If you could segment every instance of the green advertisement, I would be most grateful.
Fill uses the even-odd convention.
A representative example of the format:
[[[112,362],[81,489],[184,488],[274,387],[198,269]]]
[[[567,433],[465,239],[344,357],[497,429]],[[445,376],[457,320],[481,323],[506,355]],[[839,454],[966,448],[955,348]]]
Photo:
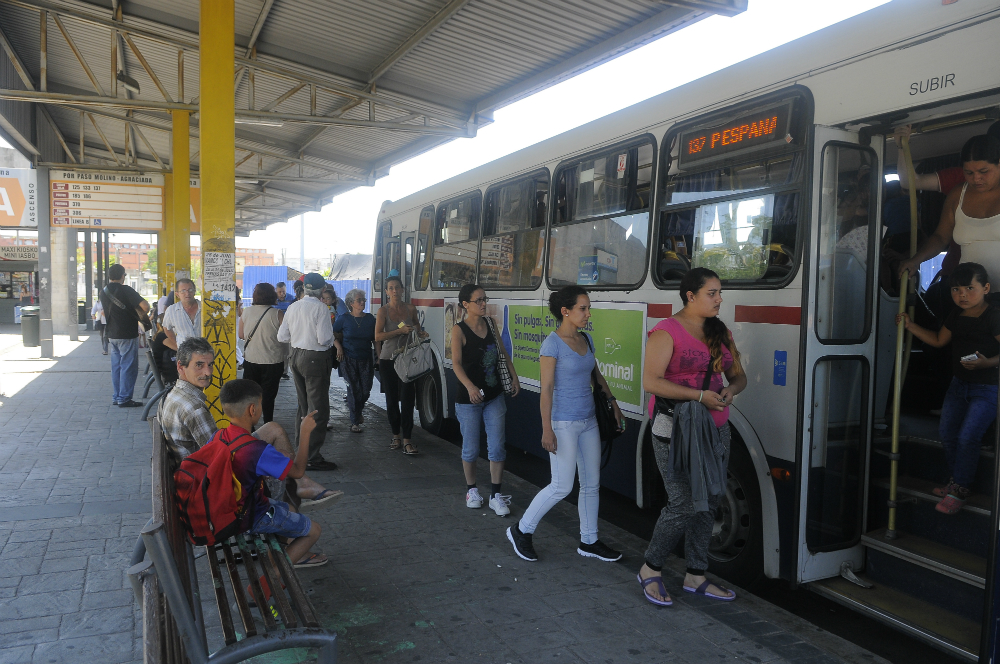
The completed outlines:
[[[643,351],[645,305],[616,304],[614,308],[596,305],[591,311],[592,315],[586,330],[593,339],[598,365],[623,411],[641,412],[642,383],[641,378]],[[538,305],[511,305],[505,305],[505,342],[510,344],[509,348],[518,376],[537,385],[540,381],[539,352],[542,343],[549,333],[556,329],[558,321],[553,318],[546,307]]]

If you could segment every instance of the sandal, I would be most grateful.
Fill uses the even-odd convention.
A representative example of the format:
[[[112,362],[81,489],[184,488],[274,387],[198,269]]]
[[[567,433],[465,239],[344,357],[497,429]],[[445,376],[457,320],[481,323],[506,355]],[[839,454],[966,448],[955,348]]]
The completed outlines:
[[[707,598],[723,601],[732,601],[736,599],[736,593],[718,584],[714,584],[721,590],[733,594],[725,596],[711,593],[707,590],[710,585],[713,585],[712,582],[706,579],[697,589],[691,588],[687,586],[683,586],[684,591],[695,594],[704,596]]]
[[[662,580],[662,576],[653,576],[646,579],[642,579],[641,575],[637,574],[637,579],[643,588],[643,593],[646,599],[651,603],[658,606],[672,606],[673,602],[668,593]],[[666,600],[656,599],[647,592],[646,588],[653,583],[657,584],[660,595],[667,598]]]
[[[326,503],[335,502],[344,496],[344,491],[325,489],[313,499],[303,498],[299,509],[303,510],[310,509]]]
[[[325,565],[330,560],[327,558],[320,558],[321,554],[315,553],[310,553],[307,557],[294,564],[294,568],[306,568],[317,567]]]
[[[399,450],[402,446],[402,439],[397,437],[393,437],[390,444],[389,449],[392,450]]]
[[[362,433],[363,431],[362,427],[356,424],[351,426],[350,431],[356,433]]]
[[[415,455],[419,454],[419,451],[412,442],[406,442],[404,448],[403,453],[407,455]]]

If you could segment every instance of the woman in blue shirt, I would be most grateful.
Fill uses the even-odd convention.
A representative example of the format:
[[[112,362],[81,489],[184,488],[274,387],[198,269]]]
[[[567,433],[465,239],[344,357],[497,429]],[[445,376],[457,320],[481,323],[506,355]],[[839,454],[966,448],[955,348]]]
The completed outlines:
[[[582,330],[591,317],[589,296],[583,287],[568,286],[551,294],[548,308],[561,325],[544,340],[540,350],[542,447],[550,453],[551,483],[536,495],[519,522],[506,531],[518,557],[530,561],[537,560],[532,541],[532,535],[542,517],[571,491],[578,468],[580,481],[578,508],[580,517],[581,539],[577,552],[581,555],[611,562],[619,560],[622,554],[599,541],[597,533],[600,475],[601,445],[590,378],[596,374],[599,386],[612,402],[616,418],[621,427],[622,414],[601,372],[593,372],[596,363],[592,339]]]
[[[344,376],[349,385],[348,400],[352,432],[362,432],[363,409],[369,397],[374,378],[373,348],[376,319],[369,313],[364,312],[367,301],[365,292],[359,289],[352,289],[345,297],[345,302],[349,309],[349,315],[338,315],[333,325],[337,358],[344,372]]]

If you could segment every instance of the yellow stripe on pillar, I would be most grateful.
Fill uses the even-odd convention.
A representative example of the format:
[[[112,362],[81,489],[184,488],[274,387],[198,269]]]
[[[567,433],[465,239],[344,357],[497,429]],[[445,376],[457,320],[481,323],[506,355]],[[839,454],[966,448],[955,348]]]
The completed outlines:
[[[172,160],[173,188],[171,196],[171,205],[173,209],[173,228],[172,243],[175,273],[175,279],[190,278],[191,274],[190,255],[190,239],[191,235],[190,222],[190,143],[189,114],[185,111],[172,111]]]
[[[206,402],[219,427],[228,426],[228,420],[223,413],[218,398],[222,385],[236,377],[236,349],[235,250],[235,164],[234,23],[235,17],[234,0],[200,0],[200,145],[202,284],[202,319],[203,333],[215,350],[212,383],[206,391]]]

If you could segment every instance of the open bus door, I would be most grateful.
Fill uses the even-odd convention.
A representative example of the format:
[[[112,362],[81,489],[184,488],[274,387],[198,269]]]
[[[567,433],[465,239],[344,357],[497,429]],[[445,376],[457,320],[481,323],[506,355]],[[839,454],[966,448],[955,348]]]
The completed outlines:
[[[802,415],[797,582],[808,582],[840,575],[844,563],[859,571],[864,561],[861,539],[864,529],[866,480],[871,431],[871,400],[876,342],[874,309],[881,180],[881,138],[873,139],[873,147],[860,146],[857,133],[818,125],[814,129],[813,185],[808,254],[810,258],[804,300],[808,321],[803,333]]]

